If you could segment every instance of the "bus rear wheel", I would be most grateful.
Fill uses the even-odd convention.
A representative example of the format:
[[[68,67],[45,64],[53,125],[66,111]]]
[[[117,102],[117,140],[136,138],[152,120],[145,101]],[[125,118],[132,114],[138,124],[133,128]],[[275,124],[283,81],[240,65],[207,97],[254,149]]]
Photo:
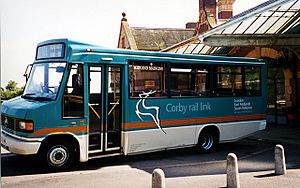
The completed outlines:
[[[205,130],[200,133],[197,146],[198,150],[202,153],[209,153],[215,150],[216,146],[217,146],[218,142],[217,134],[212,130],[208,130],[210,129],[206,130]]]
[[[42,152],[42,158],[48,169],[53,170],[64,170],[69,168],[74,164],[75,158],[75,148],[69,143],[71,142],[60,140],[55,141],[47,142]]]

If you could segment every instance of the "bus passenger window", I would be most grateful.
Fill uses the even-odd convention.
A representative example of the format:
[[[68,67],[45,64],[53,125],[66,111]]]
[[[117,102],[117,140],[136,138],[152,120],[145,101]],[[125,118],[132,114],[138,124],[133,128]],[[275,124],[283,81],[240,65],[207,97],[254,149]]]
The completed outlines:
[[[165,70],[166,70],[165,66],[160,63],[144,62],[130,62],[129,67],[129,77],[130,93],[130,97],[137,97],[144,92],[145,93],[152,91],[156,91],[148,97],[159,97],[166,96],[166,86],[165,81],[166,75]]]
[[[255,96],[260,95],[261,91],[261,85],[260,78],[261,72],[260,67],[245,67],[245,81],[246,95],[253,96]]]
[[[241,67],[231,66],[218,66],[216,69],[215,75],[216,77],[216,91],[218,96],[239,96],[243,95],[242,73],[242,69]]]
[[[84,105],[83,101],[84,97],[83,84],[83,66],[79,64],[71,64],[73,65],[69,65],[70,71],[67,85],[66,86],[63,99],[63,117],[83,117],[84,115]]]
[[[170,84],[170,92],[171,96],[207,96],[208,94],[209,89],[208,78],[208,69],[202,66],[188,65],[173,65],[172,67],[171,65]]]

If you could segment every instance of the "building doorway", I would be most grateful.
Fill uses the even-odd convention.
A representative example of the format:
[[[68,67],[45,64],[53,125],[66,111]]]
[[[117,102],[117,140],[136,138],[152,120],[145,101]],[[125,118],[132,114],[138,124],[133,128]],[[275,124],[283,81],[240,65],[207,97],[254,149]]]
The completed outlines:
[[[280,63],[275,61],[276,60],[267,60],[267,65],[268,71],[267,80],[268,84],[267,93],[268,94],[267,101],[267,122],[273,124],[285,124],[283,125],[288,124],[286,108],[287,110],[286,102],[286,98],[285,79],[284,70],[282,66],[280,66]]]

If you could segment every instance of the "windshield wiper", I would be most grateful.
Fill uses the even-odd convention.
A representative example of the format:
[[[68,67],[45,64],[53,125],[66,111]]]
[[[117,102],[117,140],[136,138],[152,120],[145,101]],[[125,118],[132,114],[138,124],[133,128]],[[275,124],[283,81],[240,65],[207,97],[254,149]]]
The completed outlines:
[[[31,98],[34,100],[43,101],[52,101],[52,99],[45,97],[38,96],[36,97]]]
[[[27,93],[23,95],[22,94],[22,98],[35,98],[31,96],[35,95],[35,93]]]
[[[35,93],[28,93],[24,95],[22,95],[23,98],[35,100],[42,101],[52,101],[52,99],[47,97],[38,96],[34,96],[37,94]]]

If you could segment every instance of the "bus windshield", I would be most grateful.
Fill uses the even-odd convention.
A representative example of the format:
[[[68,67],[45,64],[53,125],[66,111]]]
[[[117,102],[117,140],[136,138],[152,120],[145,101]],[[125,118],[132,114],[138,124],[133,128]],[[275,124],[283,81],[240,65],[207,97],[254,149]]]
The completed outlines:
[[[51,101],[55,100],[57,95],[58,91],[65,69],[66,63],[60,63],[62,62],[58,63],[50,63],[34,64],[31,71],[30,76],[26,85],[24,92],[22,96],[23,98],[27,98],[35,100],[46,101]]]

